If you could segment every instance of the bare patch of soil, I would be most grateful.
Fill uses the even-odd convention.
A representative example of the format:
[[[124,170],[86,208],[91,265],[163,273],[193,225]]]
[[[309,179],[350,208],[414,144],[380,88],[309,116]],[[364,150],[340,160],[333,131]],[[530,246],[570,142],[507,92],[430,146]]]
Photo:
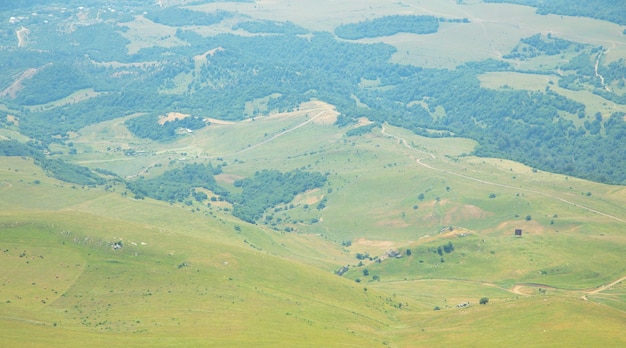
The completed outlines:
[[[319,188],[317,189],[310,190],[296,196],[293,200],[294,204],[306,204],[311,205],[316,203],[320,201],[321,197],[317,194],[320,190]]]
[[[205,118],[205,120],[210,122],[211,124],[222,125],[229,125],[236,124],[236,122],[232,121],[228,121],[211,118]]]
[[[18,41],[18,47],[26,47],[26,46],[30,32],[30,30],[24,27],[23,27],[18,30],[16,30],[16,33]]]
[[[218,183],[231,184],[231,185],[237,180],[243,179],[245,177],[233,174],[226,174],[222,173],[222,174],[217,175],[216,174],[215,179]]]
[[[316,108],[321,108],[326,109],[328,111],[320,115],[314,120],[314,123],[324,125],[331,125],[335,123],[339,114],[332,105],[324,102],[314,101]]]
[[[150,61],[130,63],[123,63],[115,61],[107,62],[99,62],[91,60],[91,63],[97,66],[102,66],[106,67],[119,68],[129,67],[140,68],[145,68],[155,66],[161,63],[154,61]]]
[[[407,222],[401,219],[390,219],[386,220],[381,220],[376,223],[376,225],[381,227],[396,228],[405,228],[411,226]]]
[[[391,241],[382,241],[368,240],[364,238],[359,238],[359,239],[354,240],[353,245],[365,246],[367,247],[388,248],[393,248],[395,244]]]
[[[334,110],[329,110],[322,114],[314,120],[314,123],[322,125],[330,125],[334,124],[337,120],[339,113]]]
[[[224,51],[225,50],[222,46],[209,50],[202,54],[194,56],[194,60],[197,61],[202,61],[202,60],[206,61],[209,56],[211,57],[215,55],[215,53]]]
[[[442,225],[451,225],[457,222],[467,220],[472,220],[484,218],[491,214],[483,210],[478,207],[471,205],[464,205],[462,206],[453,208],[446,213],[442,220]]]
[[[6,118],[7,122],[12,123],[17,126],[19,126],[19,118],[13,115],[7,115]]]
[[[529,234],[541,234],[545,233],[545,227],[533,220],[527,221],[523,220],[524,218],[520,216],[520,220],[511,221],[507,221],[500,224],[496,227],[495,231],[499,232],[503,232],[506,234],[510,233],[513,236],[515,229],[522,229],[522,236]]]
[[[35,68],[31,68],[26,70],[18,77],[16,79],[12,84],[0,93],[0,97],[4,97],[8,96],[11,98],[15,98],[18,92],[23,88],[22,83],[24,80],[29,79],[35,76],[35,74],[40,70]]]
[[[169,114],[162,116],[160,116],[158,122],[160,125],[164,125],[166,122],[180,120],[184,119],[192,115],[188,114],[184,114],[176,112],[170,112]]]

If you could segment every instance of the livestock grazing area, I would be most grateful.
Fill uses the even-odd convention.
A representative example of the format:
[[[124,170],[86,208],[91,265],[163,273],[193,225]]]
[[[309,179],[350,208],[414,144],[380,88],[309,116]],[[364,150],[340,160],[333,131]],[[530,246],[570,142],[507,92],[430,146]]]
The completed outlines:
[[[27,159],[6,157],[0,170],[3,197],[0,229],[2,341],[28,340],[34,346],[65,346],[89,341],[96,345],[142,342],[159,345],[165,340],[184,346],[209,342],[227,345],[300,343],[305,336],[313,344],[386,342],[401,346],[419,342],[436,345],[443,340],[463,345],[469,341],[491,344],[493,340],[550,346],[556,339],[576,345],[613,344],[620,341],[624,307],[623,222],[624,189],[538,171],[513,162],[459,155],[474,146],[471,141],[423,138],[390,126],[380,127],[363,136],[345,138],[346,130],[319,121],[320,105],[311,105],[313,111],[273,116],[252,122],[212,126],[178,142],[191,158],[213,143],[244,133],[258,142],[213,154],[229,162],[220,177],[244,177],[261,164],[283,170],[312,163],[311,171],[330,172],[328,186],[297,196],[290,207],[268,210],[263,222],[252,226],[230,217],[227,202],[176,204],[127,198],[125,186],[82,187],[50,179]],[[145,162],[152,165],[145,175],[158,171],[157,160],[166,161],[177,152],[156,149]],[[345,265],[348,271],[341,278],[332,273]],[[115,161],[93,163],[117,168]],[[522,238],[513,236],[516,227],[524,230]],[[485,337],[483,330],[495,330],[494,337]],[[450,327],[464,334],[449,336]],[[219,181],[224,187],[235,181],[223,179]],[[327,200],[324,210],[315,208],[323,200]]]
[[[64,6],[35,1],[30,9],[0,5],[9,22],[0,25],[0,61],[11,73],[0,73],[0,347],[191,347],[195,346],[330,347],[356,346],[423,347],[626,347],[626,187],[623,181],[624,92],[623,59],[626,55],[624,25],[602,20],[556,14],[540,15],[530,6],[472,1],[158,1],[98,2],[97,8],[70,1]],[[399,32],[377,37],[365,30],[390,20],[419,19],[430,24],[429,33]],[[533,103],[549,121],[519,115]],[[50,45],[46,24],[57,30],[59,51]],[[342,26],[347,39],[334,31]]]

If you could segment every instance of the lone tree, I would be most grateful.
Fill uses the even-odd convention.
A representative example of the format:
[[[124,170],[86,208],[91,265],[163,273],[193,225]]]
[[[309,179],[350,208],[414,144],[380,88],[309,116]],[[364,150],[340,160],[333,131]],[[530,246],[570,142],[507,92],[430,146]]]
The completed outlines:
[[[484,305],[486,305],[489,301],[490,300],[486,297],[484,297],[479,300],[479,304]]]

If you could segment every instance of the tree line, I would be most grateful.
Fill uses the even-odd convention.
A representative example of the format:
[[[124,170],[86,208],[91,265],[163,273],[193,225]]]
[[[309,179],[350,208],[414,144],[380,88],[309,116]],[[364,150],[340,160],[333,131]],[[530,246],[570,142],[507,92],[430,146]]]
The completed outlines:
[[[551,14],[573,16],[587,17],[609,21],[622,25],[626,25],[626,16],[624,16],[624,2],[621,0],[580,0],[576,1],[560,0],[484,0],[484,2],[491,3],[510,3],[531,6],[537,8],[537,13],[543,15]]]
[[[426,136],[464,136],[478,141],[476,155],[509,158],[545,170],[611,183],[626,184],[626,155],[615,146],[598,148],[598,144],[611,144],[616,142],[625,121],[617,115],[594,124],[596,115],[588,115],[583,104],[560,95],[549,89],[544,91],[496,90],[482,88],[478,76],[487,72],[515,71],[512,65],[494,59],[467,63],[452,70],[423,68],[389,63],[396,48],[381,43],[365,44],[337,40],[332,33],[316,32],[306,37],[289,33],[246,37],[227,34],[205,37],[188,30],[178,30],[175,36],[188,44],[183,46],[145,48],[130,56],[125,50],[127,42],[119,32],[124,27],[103,24],[96,27],[80,27],[53,48],[47,40],[37,40],[31,49],[0,50],[0,80],[7,86],[15,74],[33,66],[43,67],[49,62],[73,76],[54,98],[88,86],[100,94],[89,99],[45,110],[39,107],[25,108],[22,103],[29,98],[35,102],[49,101],[48,90],[54,85],[45,69],[13,99],[6,97],[1,100],[20,117],[19,131],[46,146],[52,142],[67,142],[67,134],[88,125],[140,112],[150,116],[136,118],[126,124],[137,135],[165,141],[172,139],[179,127],[192,129],[202,125],[195,119],[171,123],[164,127],[155,122],[155,117],[173,111],[217,119],[240,120],[247,117],[245,104],[255,99],[275,95],[267,104],[270,111],[294,110],[301,103],[314,98],[334,104],[340,113],[337,125],[349,125],[364,116],[378,123],[387,122]],[[560,82],[571,88],[582,88],[589,83],[597,86],[593,62],[600,48],[583,49],[578,57],[560,67],[569,72]],[[520,43],[542,54],[565,49],[562,39],[532,36]],[[602,74],[616,83],[623,80],[623,63],[601,65]],[[113,66],[100,64],[95,57],[122,62],[157,61],[156,65]],[[224,48],[207,57],[208,62],[198,67],[192,58],[218,47]],[[618,103],[625,97],[596,87],[593,92]],[[578,127],[563,114],[584,119]],[[31,35],[45,37],[44,30],[33,27]],[[192,77],[183,86],[177,77],[182,74]],[[169,86],[175,86],[181,93],[162,93]],[[362,86],[362,80],[378,81],[376,86]],[[98,38],[112,37],[116,40],[89,40],[91,34]],[[79,54],[81,47],[87,47],[89,58]],[[443,116],[432,117],[436,109],[445,111]],[[363,103],[356,105],[355,96]]]
[[[42,149],[37,147],[37,145],[32,143],[29,144],[21,143],[15,140],[4,140],[0,142],[0,156],[16,156],[32,158],[35,164],[45,171],[48,176],[67,182],[82,185],[97,185],[104,184],[106,180],[87,168],[58,159],[51,159],[45,156]]]

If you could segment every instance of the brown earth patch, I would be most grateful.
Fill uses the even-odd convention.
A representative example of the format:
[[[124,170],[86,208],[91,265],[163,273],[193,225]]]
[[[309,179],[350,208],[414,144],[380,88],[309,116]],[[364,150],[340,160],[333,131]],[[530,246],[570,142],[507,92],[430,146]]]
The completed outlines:
[[[205,60],[206,61],[209,56],[211,57],[215,55],[215,53],[225,51],[225,50],[222,46],[209,50],[202,54],[194,56],[194,60],[198,61],[203,60]]]
[[[362,117],[358,119],[357,124],[359,126],[364,126],[369,125],[373,123],[375,123],[374,122],[370,120],[366,117]]]
[[[29,68],[22,73],[12,84],[0,93],[0,97],[4,97],[8,96],[15,99],[17,93],[23,88],[22,83],[25,79],[29,79],[35,76],[39,69],[33,68]]]
[[[423,218],[423,221],[431,225],[439,222],[439,218],[435,213],[429,212],[431,213],[427,213]]]
[[[393,248],[394,246],[394,242],[390,241],[384,241],[368,240],[364,238],[358,238],[352,243],[355,245],[371,247],[384,248]]]
[[[324,125],[330,125],[334,124],[337,120],[339,113],[337,112],[333,109],[325,111],[323,113],[318,116],[317,117],[313,122],[317,124]]]
[[[18,41],[18,47],[25,47],[27,43],[29,34],[30,34],[30,30],[24,27],[23,27],[18,30],[16,30],[16,33]]]
[[[387,220],[381,220],[376,223],[376,225],[381,227],[396,228],[405,228],[411,225],[407,223],[407,222],[401,219],[389,219]]]
[[[496,227],[492,232],[502,232],[506,234],[514,235],[515,229],[522,229],[522,236],[529,234],[531,235],[536,234],[541,234],[545,233],[546,229],[541,225],[537,222],[533,220],[529,221],[525,221],[523,217],[520,217],[519,220],[511,221],[507,221],[503,222]]]
[[[237,180],[243,179],[245,177],[234,174],[229,174],[221,173],[223,174],[219,174],[214,177],[215,179],[218,183],[231,184],[231,185]]]
[[[309,205],[314,204],[318,202],[322,199],[320,195],[319,197],[317,194],[320,190],[319,188],[317,189],[310,190],[296,196],[293,200],[294,204],[307,204]]]
[[[170,121],[181,120],[191,116],[190,114],[184,114],[176,112],[170,112],[170,113],[166,115],[160,116],[158,122],[160,125],[164,125],[165,123]]]
[[[471,205],[464,205],[462,206],[453,208],[448,211],[444,216],[442,220],[442,225],[451,225],[457,222],[468,220],[473,220],[487,217],[491,214],[483,210],[478,207]]]
[[[229,125],[236,124],[236,122],[230,121],[221,120],[212,118],[205,118],[205,120],[210,122],[211,124],[222,125]]]
[[[331,125],[335,123],[339,114],[333,105],[320,101],[313,101],[311,102],[302,104],[300,108],[303,108],[326,109],[326,111],[318,116],[313,122],[317,124],[324,125]],[[318,114],[316,112],[314,116]]]
[[[19,118],[13,115],[7,115],[6,118],[7,122],[12,123],[17,126],[19,126]]]

